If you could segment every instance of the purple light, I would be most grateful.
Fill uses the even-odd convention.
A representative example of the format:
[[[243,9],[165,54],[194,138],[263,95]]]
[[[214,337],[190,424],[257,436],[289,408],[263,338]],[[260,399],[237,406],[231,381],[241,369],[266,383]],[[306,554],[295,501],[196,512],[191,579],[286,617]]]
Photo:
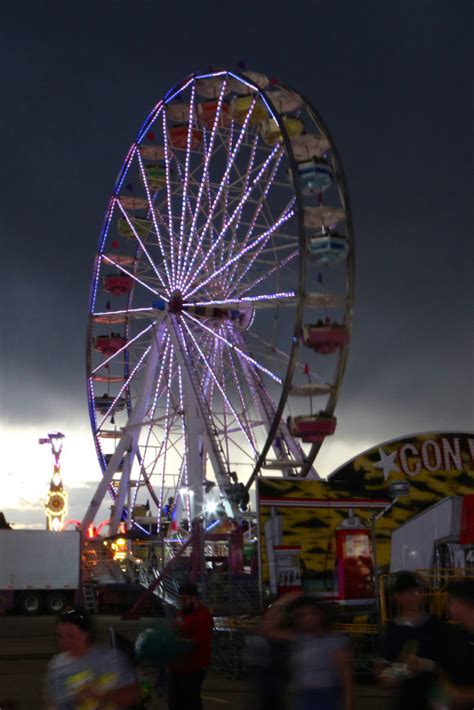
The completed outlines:
[[[183,470],[182,475],[184,479],[184,484],[187,489],[189,486],[188,461],[188,455],[187,434],[184,417],[185,416],[181,415],[181,426],[183,439],[184,453],[182,462]],[[185,412],[185,406],[183,390],[182,375],[182,369],[180,365],[178,365],[178,375],[179,397],[180,408],[181,412]],[[188,520],[191,521],[190,501],[187,495],[186,502]]]
[[[211,329],[203,323],[189,314],[189,313],[184,312],[185,315],[213,336],[235,351],[246,360],[251,363],[258,369],[265,373],[275,381],[281,384],[282,380],[268,369],[258,363],[255,359],[248,355],[238,347],[216,332]]]
[[[247,292],[272,275],[275,271],[279,270],[297,256],[298,256],[299,252],[297,249],[296,251],[289,255],[285,259],[278,263],[268,272],[263,275],[257,279],[251,284],[246,286],[243,290],[239,292],[239,296]]]
[[[225,183],[229,174],[236,155],[246,132],[247,126],[256,103],[256,97],[254,98],[244,121],[235,146],[232,152],[232,156],[222,178],[220,185],[213,203],[210,208],[208,217],[206,223],[203,228],[201,234],[198,244],[190,263],[183,281],[182,281],[184,291],[187,286],[189,277],[192,272],[192,268],[198,253],[199,253],[204,235],[212,219],[215,210],[218,203]],[[211,252],[213,251],[219,239],[211,247]],[[205,263],[209,257],[210,253],[209,251],[203,263]],[[198,271],[203,267],[202,263]]]
[[[282,157],[282,153],[279,154],[272,169],[271,174],[257,206],[246,234],[242,242],[241,247],[246,245],[254,230],[256,222],[264,204],[264,199],[266,198],[275,178],[278,167]],[[228,286],[235,281],[235,277],[237,269],[237,265],[231,270],[229,270],[227,281]],[[256,257],[261,252],[258,252],[251,261],[244,274],[246,273],[254,262]],[[260,176],[261,172],[260,170],[256,179]]]
[[[244,193],[247,191],[250,179],[250,174],[252,170],[255,158],[259,137],[258,133],[256,133],[252,143],[251,153],[244,181],[243,189]],[[234,224],[232,231],[232,236],[228,252],[229,256],[233,254],[235,246],[237,242],[236,235],[238,224]],[[229,272],[227,278],[223,278],[224,291],[227,291],[231,281]],[[242,200],[240,204],[240,209],[238,209],[238,217],[240,217],[243,209],[244,203]],[[221,250],[221,266],[224,259],[224,247]],[[223,226],[222,230],[226,229],[230,221],[228,220]]]
[[[239,425],[250,446],[253,446],[252,442],[249,438],[242,424],[238,415],[234,409],[230,401],[224,391],[210,365],[206,357],[199,346],[190,329],[185,321],[182,322],[194,343],[197,350],[202,358],[223,398]]]
[[[132,344],[139,338],[145,334],[153,327],[154,323],[149,325],[130,341],[127,341],[127,343],[101,363],[91,372],[91,376],[95,374],[102,368],[126,349]]]
[[[244,204],[275,154],[277,150],[281,150],[280,146],[276,146],[264,162],[261,167],[257,175],[252,182],[251,186],[246,190],[226,225],[221,231],[197,269],[192,275],[194,279],[204,267],[209,258],[223,238],[224,235],[235,219],[239,214]],[[213,211],[222,191],[224,183],[229,173],[243,137],[242,131],[232,154],[231,160],[225,172],[215,200],[212,206],[208,220],[203,230],[202,235],[203,235],[208,223],[212,217]],[[189,277],[191,269],[197,254],[196,250],[185,278],[185,283],[183,290],[189,285]],[[249,119],[255,103],[254,101],[249,111],[244,122],[244,127]],[[201,238],[199,245],[199,249],[202,242]]]
[[[166,97],[165,102],[166,105],[171,102],[174,98],[185,90],[195,79],[195,77],[191,77],[188,81],[173,94],[169,97]]]
[[[252,429],[249,421],[247,415],[247,409],[237,373],[235,368],[235,364],[231,355],[229,360],[234,381],[237,388],[242,409],[242,416],[246,423],[248,429],[248,433],[253,443]],[[254,442],[253,447],[256,453],[256,447]]]
[[[196,86],[194,83],[191,89],[191,95],[189,105],[188,130],[187,135],[186,151],[184,175],[181,216],[178,245],[178,261],[176,265],[174,263],[174,253],[172,257],[173,283],[173,288],[175,288],[175,279],[178,279],[177,285],[179,288],[179,276],[180,270],[182,249],[184,237],[184,231],[188,190],[190,160],[193,131],[194,104],[195,100],[195,92]],[[175,265],[177,273],[175,275]]]
[[[147,451],[153,425],[153,420],[159,396],[159,391],[162,377],[168,357],[170,345],[169,340],[169,334],[166,332],[163,338],[164,350],[163,356],[161,360],[159,373],[155,390],[153,402],[150,415],[150,424],[149,422],[146,438],[146,442],[143,448],[144,452]],[[134,507],[138,491],[140,479],[144,473],[144,463],[142,463],[132,504],[132,507]],[[159,460],[163,446],[164,438],[158,455]],[[159,500],[156,501],[159,508]]]
[[[169,441],[170,440],[171,422],[170,415],[170,394],[172,375],[172,362],[174,349],[171,344],[170,361],[170,376],[169,385],[167,389],[165,409],[165,423],[166,421],[164,440]],[[158,519],[161,519],[161,512],[163,501],[164,484],[166,472],[166,464],[168,447],[166,447],[163,456],[163,462],[161,476],[159,499],[160,504],[158,510]]]
[[[259,247],[252,256],[243,271],[239,275],[239,281],[243,279],[243,278],[248,272],[252,267],[258,257],[264,249],[271,235],[269,235],[260,245]],[[294,199],[290,203],[290,207],[294,203]],[[233,271],[235,272],[238,268],[236,266]],[[236,275],[233,275],[234,280]],[[254,227],[252,226],[252,232]]]
[[[199,186],[195,209],[189,233],[188,240],[183,261],[180,260],[178,275],[178,288],[182,287],[182,277],[185,271],[193,235],[195,232],[196,224],[199,213],[203,190],[206,183],[206,177],[208,180],[208,169],[220,116],[226,82],[224,81],[222,85],[210,138],[204,161],[201,181]],[[183,228],[180,234],[180,243],[183,238]],[[188,152],[189,154],[189,145]]]
[[[138,234],[126,211],[118,199],[115,199],[118,205],[120,210],[125,218],[130,228],[133,232],[135,237],[146,256],[156,275],[165,289],[167,288],[160,273],[158,271],[144,244]],[[141,160],[141,158],[138,159]]]
[[[126,269],[114,261],[104,254],[102,254],[102,259],[108,263],[109,263],[116,267],[135,281],[140,284],[147,289],[157,296],[161,298],[160,293],[137,277]]]
[[[271,301],[286,298],[295,298],[296,293],[293,289],[292,291],[282,292],[276,292],[272,294],[268,294],[257,296],[249,296],[241,298],[233,299],[212,300],[208,301],[187,302],[183,305],[202,306],[214,306],[225,305],[232,308],[237,308],[243,304],[246,306],[250,304],[251,305],[257,302]],[[186,315],[191,316],[187,312]]]
[[[159,229],[153,204],[143,163],[140,153],[138,152],[137,156],[138,158],[140,170],[148,201],[151,215],[161,253],[163,256],[163,261],[169,286],[171,284],[167,261],[161,238],[161,233]]]
[[[115,203],[115,198],[113,195],[109,202],[107,213],[104,221],[104,225],[102,230],[102,234],[100,240],[99,251],[101,254],[109,231]],[[95,308],[99,280],[100,266],[100,259],[96,259],[95,270],[93,283],[93,287],[91,295],[89,309],[91,313]]]
[[[143,137],[149,130],[163,106],[163,100],[160,100],[155,106],[149,114],[143,123],[137,136],[136,144],[140,143]]]
[[[93,317],[107,316],[122,315],[127,315],[133,313],[138,313],[153,312],[155,309],[152,307],[146,307],[144,308],[126,309],[122,310],[112,311],[99,312],[93,313]],[[169,299],[165,299],[162,295],[163,300],[167,301]]]
[[[272,227],[243,249],[236,255],[214,272],[206,279],[200,283],[192,290],[185,293],[184,295],[186,299],[188,298],[205,286],[219,274],[239,259],[252,248],[256,246],[262,241],[267,238],[283,223],[289,219],[295,214],[295,210],[290,210],[283,215]]]
[[[119,391],[106,413],[98,426],[99,431],[115,406],[121,395],[129,384],[131,380],[141,365],[144,359],[148,354],[150,352],[151,346],[148,346],[139,360],[135,366],[127,379],[122,386]]]
[[[168,222],[168,226],[170,241],[173,242],[174,233],[173,226],[172,198],[171,193],[170,163],[170,159],[168,137],[166,110],[162,113],[163,127],[164,146],[165,154],[165,168],[166,180],[167,200]]]
[[[118,179],[117,183],[115,187],[114,195],[117,196],[121,188],[126,175],[129,168],[135,152],[137,149],[137,143],[133,143],[130,148],[125,159],[124,164],[122,168],[121,174]]]

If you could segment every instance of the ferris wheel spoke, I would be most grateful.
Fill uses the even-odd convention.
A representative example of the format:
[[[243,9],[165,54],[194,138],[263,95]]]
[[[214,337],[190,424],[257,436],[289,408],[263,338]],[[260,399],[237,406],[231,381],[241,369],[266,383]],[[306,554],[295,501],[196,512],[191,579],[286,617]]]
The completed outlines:
[[[143,252],[146,256],[152,268],[163,287],[166,289],[166,287],[163,279],[157,268],[155,263],[148,252],[133,223],[130,219],[128,214],[118,199],[116,197],[116,203],[118,206],[129,227],[133,233],[135,238],[139,244]]]
[[[160,521],[163,504],[163,498],[165,479],[168,447],[166,445],[163,457],[163,461],[161,471],[159,495],[158,496],[159,500],[158,519]],[[169,442],[171,438],[170,436],[171,430],[170,405],[170,388],[168,388],[166,396],[165,413],[164,441]],[[173,346],[171,346],[171,358],[172,360]]]
[[[255,159],[259,137],[257,132],[252,142],[249,160],[243,181],[242,190],[244,195],[248,189],[251,173]],[[231,237],[227,253],[228,256],[232,256],[238,243],[237,234],[237,229],[240,222],[240,217],[244,208],[244,203],[240,202],[240,207],[232,224]],[[223,222],[221,232],[225,230],[227,225],[230,221],[230,217],[227,213],[223,218]],[[221,244],[221,257],[220,264],[224,263],[224,256],[226,251],[225,247],[225,243],[222,239]]]
[[[142,158],[138,150],[137,154],[142,181],[144,186],[149,206],[149,212],[151,215],[154,228],[158,244],[163,257],[163,262],[168,283],[168,289],[171,285],[171,280],[166,257],[166,252],[163,246],[163,242],[157,220],[157,216],[151,195],[147,176],[144,167]],[[171,241],[172,239],[172,235],[170,235]]]
[[[128,276],[136,282],[157,296],[161,298],[166,301],[168,301],[168,298],[164,296],[159,292],[148,284],[141,280],[134,274],[122,266],[121,264],[102,253],[101,260],[112,265]]]
[[[240,349],[239,347],[229,340],[210,328],[193,316],[186,312],[184,313],[187,317],[229,348],[233,350],[249,362],[255,367],[263,372],[281,385],[282,381],[279,377],[259,363],[253,358]]]
[[[257,450],[257,446],[253,436],[252,428],[249,420],[247,414],[248,407],[245,401],[239,379],[236,369],[234,360],[234,356],[232,352],[229,352],[228,358],[231,372],[232,376],[238,395],[241,407],[243,420],[247,428],[247,432],[249,437],[253,442],[254,450]]]
[[[117,394],[97,428],[100,431],[106,420],[114,409],[121,396],[132,380],[142,365],[144,360],[151,350],[151,346],[148,346],[143,353],[139,359],[137,363],[127,378]]]
[[[280,153],[275,161],[275,163],[271,171],[265,190],[261,191],[261,195],[258,201],[244,238],[241,243],[241,248],[246,246],[249,240],[252,236],[258,219],[261,213],[279,166],[282,157],[282,153]],[[237,263],[229,272],[227,276],[227,286],[235,282],[236,273],[238,269]],[[292,201],[287,205],[287,209],[292,206]],[[271,224],[266,223],[269,228]]]
[[[197,341],[185,320],[183,321],[183,325],[193,342],[201,358],[211,374],[211,377],[214,381],[217,388],[220,392],[229,409],[232,413],[238,423],[241,430],[251,447],[253,448],[253,444],[247,435],[244,427],[237,413],[231,403],[224,390],[221,386],[208,360],[202,351]]]
[[[183,188],[179,234],[177,259],[175,264],[173,253],[172,257],[173,281],[173,287],[178,286],[181,269],[181,263],[183,244],[188,192],[191,152],[191,146],[194,127],[195,98],[196,86],[194,82],[191,88],[191,95],[189,105],[189,111],[185,163],[184,169]]]
[[[217,247],[222,241],[227,231],[240,214],[244,204],[248,201],[254,187],[261,178],[274,158],[280,154],[281,149],[278,144],[262,164],[256,176],[249,187],[244,191],[225,226],[220,232],[211,247],[205,255],[201,263],[192,275],[195,280],[200,271],[204,268],[211,255]],[[232,166],[238,146],[237,144],[236,147],[232,152],[232,161],[226,171],[226,173],[230,172],[229,167]],[[190,274],[189,268],[187,276]],[[185,285],[187,287],[188,280]]]
[[[299,250],[295,250],[290,254],[262,275],[249,284],[244,284],[242,288],[237,287],[234,292],[238,298],[243,296],[267,279],[271,277],[275,272],[281,270],[294,259],[299,256]]]
[[[168,230],[171,242],[174,237],[173,217],[171,180],[170,165],[171,157],[169,147],[167,122],[166,107],[164,107],[162,114],[162,127],[164,146],[165,162],[166,194],[166,200],[168,219]]]
[[[196,254],[200,251],[200,246],[202,242],[202,236],[207,230],[210,223],[214,216],[214,213],[219,202],[223,188],[240,147],[246,132],[248,124],[258,97],[254,97],[251,104],[244,121],[235,145],[232,151],[232,157],[223,175],[214,200],[210,206],[208,216],[205,224],[201,232],[201,236],[198,241],[198,245],[196,249],[185,273],[184,279],[181,279],[180,288],[186,288],[196,258]]]
[[[186,247],[183,259],[179,258],[178,285],[182,284],[182,277],[186,270],[190,251],[196,229],[197,220],[200,212],[202,195],[206,185],[209,191],[209,163],[213,153],[213,149],[215,138],[221,115],[222,105],[226,87],[226,80],[223,80],[221,89],[211,131],[208,147],[203,141],[205,153],[201,173],[201,179],[199,185],[195,208],[192,220]],[[184,238],[184,234],[180,233],[180,242],[181,246]],[[190,121],[189,126],[191,127],[191,121],[192,115],[190,112]],[[188,153],[189,151],[189,134],[188,136]]]
[[[199,283],[190,291],[185,292],[185,298],[188,299],[229,267],[240,259],[263,241],[271,236],[278,228],[292,217],[296,213],[292,208],[283,214],[272,227],[253,241],[248,244],[224,264]]]
[[[228,285],[240,282],[247,274],[258,259],[266,251],[268,242],[274,238],[274,231],[269,231],[267,238],[262,241],[257,249],[252,254],[246,263],[244,262],[238,262],[234,265],[233,269],[229,271]],[[294,203],[292,199],[285,209],[291,209]],[[249,234],[253,232],[254,225],[250,225]],[[274,247],[269,249],[274,257],[275,251]],[[294,246],[290,244],[283,247],[286,249]],[[278,262],[278,258],[274,260]]]
[[[243,206],[248,200],[252,190],[260,179],[268,167],[272,159],[279,155],[281,149],[279,145],[277,145],[264,162],[252,183],[243,194],[229,219],[226,224],[212,244],[210,250],[208,250],[199,266],[192,275],[194,280],[206,265],[211,255],[223,239],[225,234],[229,228],[237,218],[240,213]],[[268,190],[272,184],[270,182],[268,188]],[[184,287],[186,288],[189,280]],[[234,160],[234,151],[232,157]]]
[[[135,342],[142,337],[152,329],[155,323],[152,323],[138,333],[135,337],[128,341],[124,345],[111,355],[99,364],[96,368],[91,371],[91,376],[97,373],[101,369],[107,365],[119,355],[125,351]]]

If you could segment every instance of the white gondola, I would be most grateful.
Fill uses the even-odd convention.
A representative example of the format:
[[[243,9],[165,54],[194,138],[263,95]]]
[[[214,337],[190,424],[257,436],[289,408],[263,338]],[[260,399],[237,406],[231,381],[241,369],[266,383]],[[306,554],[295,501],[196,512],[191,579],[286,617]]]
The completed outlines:
[[[166,116],[169,121],[173,121],[177,123],[188,123],[190,116],[190,108],[188,104],[180,101],[176,101],[171,103],[166,106]],[[192,119],[196,118],[195,117],[195,111],[193,111]]]
[[[267,95],[269,100],[270,100],[278,113],[288,113],[296,111],[301,108],[303,102],[301,96],[295,92],[282,89],[279,90],[269,91]]]
[[[143,159],[150,161],[162,161],[165,157],[165,151],[163,146],[147,145],[142,145],[138,148]]]
[[[326,137],[313,134],[302,135],[291,137],[291,143],[295,159],[299,162],[321,157],[331,148],[328,140]]]
[[[255,84],[261,89],[265,89],[269,83],[269,78],[265,74],[252,71],[244,71],[239,73],[241,73],[243,77],[248,79]],[[230,90],[238,94],[247,94],[249,88],[239,80],[233,79],[231,76],[228,80],[228,85]]]
[[[342,208],[325,206],[319,207],[306,207],[304,211],[304,219],[306,227],[312,229],[318,229],[322,227],[333,227],[345,219],[345,212]]]
[[[134,211],[139,210],[146,210],[150,207],[147,198],[125,195],[121,195],[119,200],[123,208],[126,210]]]
[[[221,75],[219,76],[206,78],[196,81],[196,92],[200,95],[209,98],[217,98],[221,94],[223,83],[226,77]],[[230,91],[227,81],[223,92],[226,94]]]

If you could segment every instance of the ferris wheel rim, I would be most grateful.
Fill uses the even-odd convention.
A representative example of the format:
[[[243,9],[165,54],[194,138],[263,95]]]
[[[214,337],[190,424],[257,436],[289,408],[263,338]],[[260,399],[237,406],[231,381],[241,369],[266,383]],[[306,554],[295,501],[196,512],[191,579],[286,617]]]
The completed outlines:
[[[293,320],[293,335],[288,365],[275,415],[263,447],[251,478],[247,484],[247,489],[251,484],[253,479],[261,469],[279,426],[289,396],[297,361],[305,300],[305,278],[307,263],[306,231],[304,216],[304,201],[297,175],[297,163],[292,147],[291,140],[282,117],[273,104],[266,91],[240,73],[228,70],[224,70],[217,72],[191,74],[173,87],[157,103],[144,121],[121,166],[106,213],[100,237],[95,269],[95,277],[92,282],[89,310],[88,346],[88,374],[91,370],[91,343],[95,302],[100,275],[100,258],[103,254],[111,222],[115,204],[118,200],[120,190],[135,153],[139,153],[138,148],[142,139],[165,106],[193,82],[215,76],[230,76],[246,84],[254,91],[256,96],[263,98],[272,116],[278,125],[282,136],[286,155],[293,178],[292,188],[295,195],[297,208],[299,262],[298,267],[298,283],[295,292],[297,303]],[[330,138],[331,150],[336,159],[340,179],[343,183],[342,188],[348,236],[352,247],[353,240],[352,221],[349,197],[341,163],[333,140],[326,126],[310,102],[298,92],[279,83],[279,87],[292,91],[301,97],[314,122],[318,125],[322,125],[322,131]],[[89,394],[89,407],[95,442],[102,468],[106,466],[94,424],[95,418],[92,383],[89,378],[88,388]],[[333,412],[338,395],[348,353],[348,340],[338,358],[343,366],[338,368],[339,375],[336,391],[331,394]],[[310,468],[320,445],[314,445],[306,458],[307,468]],[[352,285],[350,291],[350,310],[352,309],[353,287],[353,274],[349,280]],[[127,311],[133,303],[133,292],[130,292],[127,302]],[[353,269],[353,248],[349,251],[351,260],[350,269]],[[140,245],[136,246],[136,253],[140,252]],[[351,319],[347,319],[350,330]]]

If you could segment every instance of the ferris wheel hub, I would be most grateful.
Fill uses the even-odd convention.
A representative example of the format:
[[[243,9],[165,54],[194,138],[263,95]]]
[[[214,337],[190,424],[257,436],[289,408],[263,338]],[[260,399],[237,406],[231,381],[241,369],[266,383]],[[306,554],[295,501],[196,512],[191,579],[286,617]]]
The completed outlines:
[[[182,312],[183,308],[183,297],[181,291],[175,291],[172,295],[170,300],[168,303],[168,310],[170,314],[178,315]]]

